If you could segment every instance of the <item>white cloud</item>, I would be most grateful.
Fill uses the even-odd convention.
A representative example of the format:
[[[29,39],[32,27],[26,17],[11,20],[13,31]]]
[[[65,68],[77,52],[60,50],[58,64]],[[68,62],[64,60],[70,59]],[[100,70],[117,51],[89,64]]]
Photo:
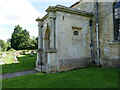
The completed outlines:
[[[26,26],[22,26],[24,30],[25,29],[28,30],[30,32],[30,36],[34,36],[37,37],[38,35],[38,30],[37,23],[35,24]]]
[[[13,24],[15,25],[17,24],[26,25],[34,23],[36,18],[39,16],[40,17],[42,17],[42,15],[36,10],[35,9],[32,5],[28,0],[0,0],[0,24],[11,24],[9,25]]]
[[[5,29],[0,27],[0,32],[1,34],[4,30],[5,32]]]

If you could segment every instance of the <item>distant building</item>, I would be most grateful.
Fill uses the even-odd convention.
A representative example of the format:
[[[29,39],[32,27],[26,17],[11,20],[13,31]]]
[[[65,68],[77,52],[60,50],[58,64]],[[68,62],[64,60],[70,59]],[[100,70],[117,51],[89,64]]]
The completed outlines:
[[[60,6],[62,5],[50,6],[47,10],[46,9],[47,13],[42,19],[35,19],[38,23],[39,32],[38,51],[36,65],[36,69],[39,71],[50,73],[50,72],[65,71],[73,69],[86,67],[92,62],[96,63],[98,65],[102,65],[102,67],[112,67],[119,68],[120,66],[120,59],[119,57],[120,53],[119,48],[120,50],[120,2],[119,0],[112,2],[84,2],[84,0],[81,0],[70,7]]]

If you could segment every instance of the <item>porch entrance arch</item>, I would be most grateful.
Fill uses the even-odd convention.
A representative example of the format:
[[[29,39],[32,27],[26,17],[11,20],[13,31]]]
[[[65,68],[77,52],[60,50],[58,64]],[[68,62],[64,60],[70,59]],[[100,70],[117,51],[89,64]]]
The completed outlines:
[[[44,50],[45,50],[44,54],[44,58],[43,63],[44,65],[47,64],[48,59],[47,61],[48,57],[47,59],[48,56],[48,53],[47,52],[50,47],[50,30],[47,26],[46,32],[45,30],[44,41]]]

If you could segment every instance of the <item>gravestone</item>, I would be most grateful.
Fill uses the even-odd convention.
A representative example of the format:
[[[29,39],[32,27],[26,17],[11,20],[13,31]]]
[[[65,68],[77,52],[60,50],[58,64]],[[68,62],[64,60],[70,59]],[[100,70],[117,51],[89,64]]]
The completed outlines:
[[[2,56],[3,58],[7,56],[6,52],[3,52]]]
[[[31,53],[31,51],[28,52]]]
[[[19,52],[17,50],[16,55],[17,58],[19,56]]]
[[[34,51],[31,51],[30,57],[31,55],[31,58],[34,54]]]
[[[17,57],[18,57],[18,53],[16,51],[13,55],[14,61],[13,63],[19,63]]]
[[[0,65],[4,65],[5,64],[4,60],[0,60]]]

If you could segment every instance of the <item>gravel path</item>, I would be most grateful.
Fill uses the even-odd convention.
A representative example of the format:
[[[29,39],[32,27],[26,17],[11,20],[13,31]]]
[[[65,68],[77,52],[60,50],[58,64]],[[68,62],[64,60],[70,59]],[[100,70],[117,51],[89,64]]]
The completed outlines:
[[[7,79],[15,77],[17,77],[25,75],[37,73],[38,72],[34,69],[32,70],[22,71],[11,73],[0,74],[0,79]]]

